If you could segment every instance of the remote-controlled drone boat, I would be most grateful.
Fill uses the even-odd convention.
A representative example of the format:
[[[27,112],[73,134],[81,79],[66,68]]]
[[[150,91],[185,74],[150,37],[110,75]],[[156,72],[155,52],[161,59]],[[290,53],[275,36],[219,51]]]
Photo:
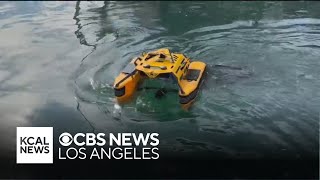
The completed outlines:
[[[152,79],[160,78],[161,79],[171,79],[177,84],[179,89],[179,93],[180,103],[184,109],[188,109],[194,101],[197,96],[204,74],[207,65],[203,62],[197,61],[192,61],[182,53],[172,53],[167,49],[161,49],[146,53],[142,53],[142,55],[133,59],[120,73],[116,78],[114,84],[114,89],[116,98],[119,103],[123,103],[128,101],[132,98],[140,83],[147,78]]]

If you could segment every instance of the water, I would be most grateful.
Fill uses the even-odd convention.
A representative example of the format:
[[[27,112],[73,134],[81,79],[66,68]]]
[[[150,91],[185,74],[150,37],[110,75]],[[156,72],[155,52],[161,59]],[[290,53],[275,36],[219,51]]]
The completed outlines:
[[[160,136],[161,150],[168,152],[208,152],[212,154],[239,157],[287,156],[299,159],[307,156],[318,157],[319,138],[320,76],[320,3],[316,2],[123,2],[0,2],[0,130],[4,144],[0,150],[15,154],[15,126],[53,126],[57,132],[78,132],[82,131],[107,132],[158,132]],[[138,92],[135,100],[122,108],[115,103],[112,87],[114,79],[122,68],[134,57],[145,51],[156,49],[166,47],[175,52],[182,52],[193,59],[206,62],[209,67],[206,80],[199,97],[191,110],[187,112],[180,109],[177,94],[172,92],[160,100],[154,98],[154,92],[149,91]]]

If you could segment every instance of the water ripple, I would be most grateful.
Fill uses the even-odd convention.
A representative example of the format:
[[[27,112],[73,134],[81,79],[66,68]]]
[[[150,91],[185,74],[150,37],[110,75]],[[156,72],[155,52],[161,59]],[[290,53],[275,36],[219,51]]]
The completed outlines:
[[[144,5],[138,2],[108,2],[100,4],[84,5],[76,9],[75,19],[79,29],[75,33],[81,44],[94,47],[92,53],[85,58],[75,77],[76,87],[76,96],[83,101],[94,103],[101,109],[106,109],[105,113],[107,117],[113,117],[116,110],[120,115],[115,118],[121,122],[132,123],[134,127],[143,128],[151,123],[155,127],[169,126],[168,134],[175,132],[175,123],[180,123],[196,137],[203,135],[203,139],[191,140],[187,137],[183,137],[176,139],[181,146],[186,147],[190,145],[199,149],[214,150],[216,146],[235,155],[235,150],[242,154],[259,155],[258,151],[282,152],[290,149],[292,153],[303,152],[312,152],[316,148],[317,124],[319,100],[314,100],[314,95],[319,93],[318,79],[319,75],[319,51],[320,43],[318,35],[320,31],[320,21],[318,17],[309,15],[309,10],[281,11],[282,6],[278,3],[263,3],[258,9],[254,11],[242,3],[234,7],[228,2],[207,8],[205,3],[164,3],[149,2]],[[193,59],[204,61],[209,65],[206,81],[198,99],[190,112],[181,111],[177,102],[177,94],[170,94],[166,98],[160,101],[154,100],[154,92],[138,92],[133,102],[120,108],[116,108],[112,87],[113,80],[119,71],[134,57],[145,51],[168,47],[173,51],[182,52]],[[223,18],[215,18],[215,13],[229,8],[244,11],[244,15],[228,16],[224,14]],[[247,151],[243,152],[241,143],[233,143],[240,138],[245,139],[256,146],[247,145]],[[212,140],[213,137],[217,143],[213,146]],[[188,25],[188,21],[193,22],[193,26]],[[169,9],[165,13],[162,9]],[[264,151],[256,147],[261,146]]]

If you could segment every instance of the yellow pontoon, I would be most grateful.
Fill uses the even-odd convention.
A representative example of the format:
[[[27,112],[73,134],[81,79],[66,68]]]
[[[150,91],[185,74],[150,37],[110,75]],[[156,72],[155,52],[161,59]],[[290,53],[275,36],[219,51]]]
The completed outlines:
[[[116,78],[114,84],[115,95],[118,102],[123,103],[128,101],[132,98],[134,94],[137,89],[139,83],[144,79],[148,78],[152,79],[157,78],[169,78],[173,79],[177,83],[179,87],[179,91],[180,103],[184,109],[188,109],[196,97],[198,93],[202,78],[206,67],[205,63],[198,61],[192,61],[182,53],[172,53],[167,49],[160,49],[155,51],[147,53],[142,53],[142,55],[132,60],[121,72]]]

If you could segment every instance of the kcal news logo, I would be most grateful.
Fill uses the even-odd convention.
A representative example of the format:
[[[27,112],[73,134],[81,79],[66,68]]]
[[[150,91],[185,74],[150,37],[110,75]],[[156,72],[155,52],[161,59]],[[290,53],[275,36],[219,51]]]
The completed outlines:
[[[17,136],[16,153],[16,160],[17,164],[48,164],[53,163],[53,127],[17,127],[17,131],[16,132]]]
[[[111,133],[107,134],[103,133],[80,133],[72,134],[65,132],[59,135],[59,140],[60,146],[57,147],[58,151],[58,159],[61,160],[88,159],[159,159],[159,151],[158,146],[160,142],[158,133]],[[53,127],[17,127],[16,148],[16,160],[17,164],[53,164]]]

